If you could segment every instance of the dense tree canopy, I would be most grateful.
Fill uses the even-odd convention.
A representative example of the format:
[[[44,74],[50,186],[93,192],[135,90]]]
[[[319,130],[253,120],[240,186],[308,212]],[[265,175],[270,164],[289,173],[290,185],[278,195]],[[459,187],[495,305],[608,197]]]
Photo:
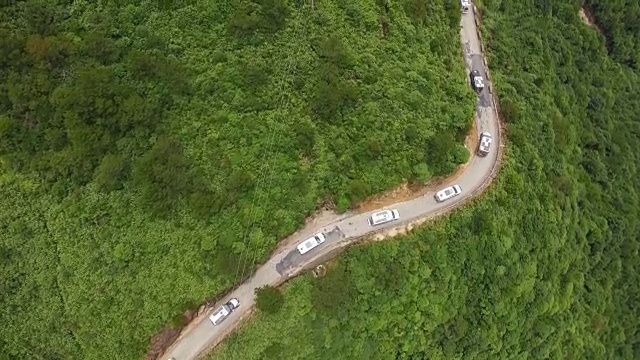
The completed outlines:
[[[14,359],[128,359],[142,356],[151,337],[186,310],[229,287],[274,248],[276,241],[297,229],[319,204],[334,202],[343,211],[364,198],[409,180],[422,181],[449,172],[467,156],[461,140],[472,124],[474,97],[466,82],[458,38],[458,13],[447,1],[395,0],[387,10],[381,1],[326,0],[314,2],[293,0],[117,1],[4,1],[0,7],[0,264],[1,348]],[[439,145],[444,156],[427,157],[426,150],[442,133],[449,134]]]
[[[639,249],[640,213],[638,176],[640,139],[640,72],[618,63],[614,53],[610,58],[597,30],[581,23],[576,5],[561,1],[485,1],[483,32],[508,134],[507,160],[492,188],[478,201],[427,229],[418,230],[406,238],[354,248],[330,268],[325,278],[301,277],[285,287],[285,306],[276,317],[262,316],[228,339],[210,359],[222,360],[331,359],[636,359],[640,357],[640,296]]]

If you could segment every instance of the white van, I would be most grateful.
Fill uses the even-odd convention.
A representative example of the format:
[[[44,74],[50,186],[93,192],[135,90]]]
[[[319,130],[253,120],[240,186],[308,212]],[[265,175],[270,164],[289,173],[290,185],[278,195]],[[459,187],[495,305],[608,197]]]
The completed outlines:
[[[213,325],[218,325],[224,321],[228,316],[232,312],[239,307],[239,302],[237,298],[233,298],[225,304],[221,306],[212,313],[209,318]]]
[[[397,209],[391,210],[385,210],[374,213],[368,218],[368,221],[371,226],[374,226],[396,220],[399,218],[399,213]]]
[[[304,254],[321,244],[326,240],[324,235],[323,233],[319,233],[304,241],[298,245],[297,244],[297,248],[300,254]]]

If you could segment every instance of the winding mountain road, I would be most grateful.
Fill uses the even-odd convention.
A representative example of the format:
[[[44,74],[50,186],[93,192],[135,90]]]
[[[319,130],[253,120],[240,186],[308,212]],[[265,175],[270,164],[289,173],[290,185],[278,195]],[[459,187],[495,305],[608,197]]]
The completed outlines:
[[[348,213],[331,222],[310,225],[298,232],[293,240],[276,252],[270,260],[259,268],[253,276],[235,290],[225,296],[218,306],[232,298],[239,298],[241,305],[224,322],[217,326],[213,325],[206,316],[183,332],[161,360],[172,358],[179,360],[187,360],[196,359],[221,341],[239,325],[244,317],[248,316],[254,305],[254,289],[267,285],[279,285],[326,257],[368,235],[411,223],[421,219],[432,218],[459,206],[466,201],[482,192],[497,170],[502,143],[499,123],[489,80],[486,75],[486,68],[483,58],[481,41],[478,35],[473,6],[467,14],[462,14],[461,27],[461,37],[465,64],[468,73],[472,70],[477,70],[485,77],[485,87],[478,95],[476,121],[477,133],[489,132],[493,135],[494,141],[491,151],[486,157],[475,156],[475,149],[469,149],[472,153],[472,157],[463,174],[454,181],[462,187],[462,194],[448,201],[437,203],[431,192],[411,200],[394,204],[384,209],[394,208],[399,210],[400,220],[372,228],[366,220],[371,213]],[[298,253],[296,246],[300,242],[318,232],[324,232],[327,240],[322,244],[304,255]]]

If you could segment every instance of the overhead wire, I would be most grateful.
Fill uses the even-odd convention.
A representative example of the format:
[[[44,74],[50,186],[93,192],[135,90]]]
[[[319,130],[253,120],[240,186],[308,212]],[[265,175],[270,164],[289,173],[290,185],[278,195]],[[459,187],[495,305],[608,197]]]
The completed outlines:
[[[258,211],[256,207],[256,199],[261,198],[258,204],[262,204],[267,203],[271,194],[271,185],[273,178],[273,173],[269,171],[269,161],[265,161],[270,154],[272,158],[277,158],[277,154],[272,154],[273,145],[277,143],[275,140],[276,134],[278,134],[278,142],[281,136],[281,132],[278,132],[278,125],[272,125],[263,159],[262,163],[265,164],[263,169],[259,183],[263,184],[266,178],[269,178],[266,188],[261,191],[258,184],[255,189],[256,192],[252,201],[250,215],[253,214],[253,218],[244,233],[242,242],[244,246],[240,256],[240,260],[237,265],[236,270],[236,274],[234,278],[234,284],[244,277],[247,267],[255,263],[258,249],[254,252],[251,248],[253,246],[257,247],[257,245],[252,244],[250,240],[247,244],[247,238],[250,238],[256,227],[256,222]],[[287,61],[286,72],[288,73],[291,68],[291,61]],[[253,252],[252,262],[247,265],[247,261]],[[265,214],[260,221],[260,228],[263,226]],[[281,103],[281,109],[285,105]],[[240,274],[240,267],[242,267],[242,271]],[[282,90],[281,94],[286,93]],[[263,197],[259,195],[264,194]]]
[[[269,199],[271,191],[271,184],[273,180],[273,172],[268,181],[268,185],[269,193],[268,191],[266,202]],[[259,249],[256,249],[253,254],[252,260],[250,264],[255,264],[259,251]],[[286,71],[285,73],[289,74],[291,70],[291,62],[288,62]],[[258,228],[261,229],[264,223],[265,217],[264,215],[260,221],[260,224]],[[278,138],[275,144],[279,143],[282,135],[282,131],[276,133],[278,134]],[[289,102],[287,97],[286,105],[281,107],[285,109]],[[278,153],[276,152],[272,158],[277,158]],[[285,90],[280,93],[285,94]],[[243,275],[244,277],[244,270]]]

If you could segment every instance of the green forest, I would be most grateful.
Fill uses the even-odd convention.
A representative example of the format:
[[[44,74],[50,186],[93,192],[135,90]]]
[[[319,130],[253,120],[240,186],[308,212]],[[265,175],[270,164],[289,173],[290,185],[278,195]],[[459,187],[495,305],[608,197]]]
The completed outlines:
[[[356,247],[332,263],[325,277],[302,276],[283,286],[284,303],[277,313],[261,312],[210,356],[210,360],[343,359],[417,360],[437,359],[640,359],[640,259],[639,255],[640,211],[640,154],[640,72],[635,61],[638,41],[638,12],[630,19],[626,7],[609,7],[610,2],[585,1],[597,9],[598,28],[588,26],[578,17],[579,6],[566,1],[494,1],[482,1],[483,34],[508,136],[506,158],[497,180],[481,198],[444,220],[399,239]],[[613,31],[613,41],[598,29]]]
[[[118,1],[16,0],[0,2],[0,310],[0,349],[9,359],[138,359],[147,352],[150,339],[168,326],[181,326],[182,315],[234,285],[273,250],[277,241],[301,227],[306,217],[322,206],[345,211],[361,200],[407,181],[419,183],[450,172],[470,157],[462,141],[472,126],[475,96],[467,83],[459,40],[459,9],[454,1],[395,0],[387,10],[383,1],[347,0],[287,0]]]

